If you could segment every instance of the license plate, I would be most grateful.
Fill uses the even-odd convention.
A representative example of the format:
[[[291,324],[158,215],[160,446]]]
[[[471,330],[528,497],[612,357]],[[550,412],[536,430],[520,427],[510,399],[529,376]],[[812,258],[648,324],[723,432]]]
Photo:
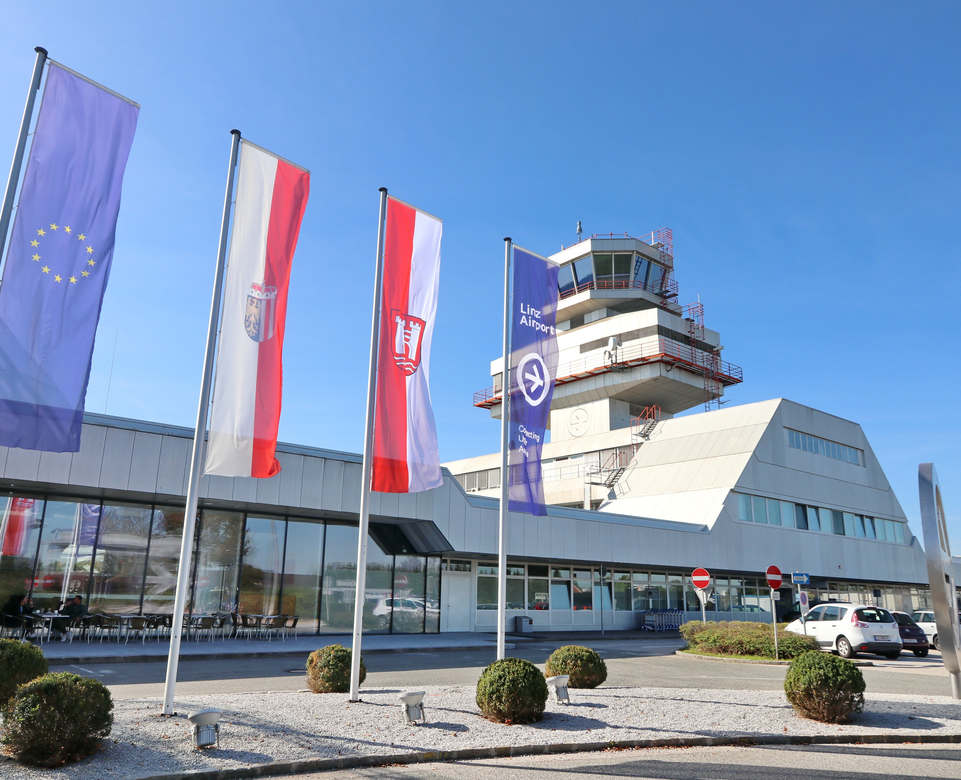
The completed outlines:
[[[889,637],[885,636],[874,635],[874,640],[878,642],[882,642],[891,641]]]
[[[911,638],[903,638],[902,641],[904,643],[916,643],[919,641],[918,640]]]

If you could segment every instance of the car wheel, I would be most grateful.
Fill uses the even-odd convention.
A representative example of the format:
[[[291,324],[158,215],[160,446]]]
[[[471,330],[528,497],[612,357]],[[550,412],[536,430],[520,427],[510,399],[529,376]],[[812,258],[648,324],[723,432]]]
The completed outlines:
[[[940,651],[940,644],[938,634],[933,637],[932,643],[935,649]]]
[[[381,629],[387,628],[388,624],[389,624],[389,620],[387,616],[382,615],[377,617],[376,628]]]
[[[914,655],[920,658],[927,657],[929,652],[929,648],[922,648],[913,650]]]
[[[847,638],[842,636],[837,639],[836,645],[838,654],[841,658],[850,659],[855,657],[856,653]]]
[[[890,660],[897,660],[900,655],[900,651],[895,652],[893,651],[891,652],[883,653],[882,656]]]

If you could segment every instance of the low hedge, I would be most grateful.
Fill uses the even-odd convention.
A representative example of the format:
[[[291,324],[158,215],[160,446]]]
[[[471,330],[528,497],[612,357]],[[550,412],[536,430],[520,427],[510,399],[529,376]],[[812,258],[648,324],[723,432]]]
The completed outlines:
[[[680,631],[688,646],[694,652],[735,656],[751,656],[775,659],[774,634],[771,623],[762,623],[738,621],[708,622],[692,621],[681,625]],[[815,638],[784,631],[784,623],[778,626],[778,648],[780,658],[786,661],[818,648]]]
[[[350,691],[350,674],[352,654],[350,649],[346,648],[339,644],[335,644],[316,650],[309,655],[306,666],[306,674],[308,687],[315,693],[345,693]],[[361,655],[359,680],[362,684],[366,677],[366,668]]]
[[[2,741],[10,755],[22,763],[45,767],[54,767],[77,761],[93,753],[110,733],[113,722],[113,704],[109,690],[101,682],[69,673],[55,673],[42,676],[20,687],[3,711]]]
[[[595,651],[586,647],[569,645],[560,647],[552,653],[546,662],[546,676],[569,675],[568,688],[595,688],[607,679],[607,668],[605,662]]]
[[[48,672],[48,664],[41,650],[28,643],[10,639],[1,639],[0,644],[0,707],[4,706],[14,695],[18,687]]]
[[[827,653],[815,651],[802,654],[792,661],[785,678],[784,686],[786,697],[799,716],[827,723],[843,723],[849,720],[851,715],[863,711],[865,685],[862,673],[852,662]]]
[[[489,720],[509,724],[523,724],[541,720],[548,696],[548,690],[545,677],[535,665],[526,660],[508,657],[494,662],[483,671],[477,685],[476,694],[476,703],[484,717]]]

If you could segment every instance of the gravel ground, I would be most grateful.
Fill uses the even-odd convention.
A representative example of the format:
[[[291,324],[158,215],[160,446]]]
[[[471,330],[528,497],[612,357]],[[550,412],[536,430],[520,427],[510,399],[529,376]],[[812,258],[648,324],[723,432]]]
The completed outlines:
[[[796,717],[782,692],[604,687],[590,691],[571,690],[572,704],[567,707],[550,700],[541,723],[511,727],[483,720],[476,706],[472,686],[427,687],[427,725],[406,726],[396,697],[401,689],[362,689],[363,702],[349,704],[345,694],[314,694],[307,692],[250,693],[177,699],[178,718],[162,718],[160,699],[124,700],[116,702],[114,731],[101,752],[82,762],[57,770],[36,771],[2,759],[0,773],[5,780],[33,780],[37,778],[124,779],[205,769],[221,769],[273,762],[356,755],[387,754],[499,746],[707,736],[800,735],[851,733],[922,734],[935,735],[961,734],[961,704],[948,697],[871,694],[866,697],[865,712],[847,726],[821,724]],[[220,750],[193,751],[191,726],[184,716],[189,711],[210,707],[223,709]]]

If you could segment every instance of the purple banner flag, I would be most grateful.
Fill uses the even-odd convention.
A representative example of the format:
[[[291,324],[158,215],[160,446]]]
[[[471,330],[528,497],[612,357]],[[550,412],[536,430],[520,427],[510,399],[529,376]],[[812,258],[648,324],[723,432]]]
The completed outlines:
[[[56,452],[79,451],[81,425],[97,326],[111,266],[123,175],[138,119],[139,107],[51,61],[27,165],[0,290],[0,445]]]
[[[558,265],[514,246],[513,265],[513,293],[511,318],[509,462],[508,506],[511,511],[521,511],[536,515],[546,515],[541,468],[541,453],[548,422],[557,364],[556,315],[558,300]]]

